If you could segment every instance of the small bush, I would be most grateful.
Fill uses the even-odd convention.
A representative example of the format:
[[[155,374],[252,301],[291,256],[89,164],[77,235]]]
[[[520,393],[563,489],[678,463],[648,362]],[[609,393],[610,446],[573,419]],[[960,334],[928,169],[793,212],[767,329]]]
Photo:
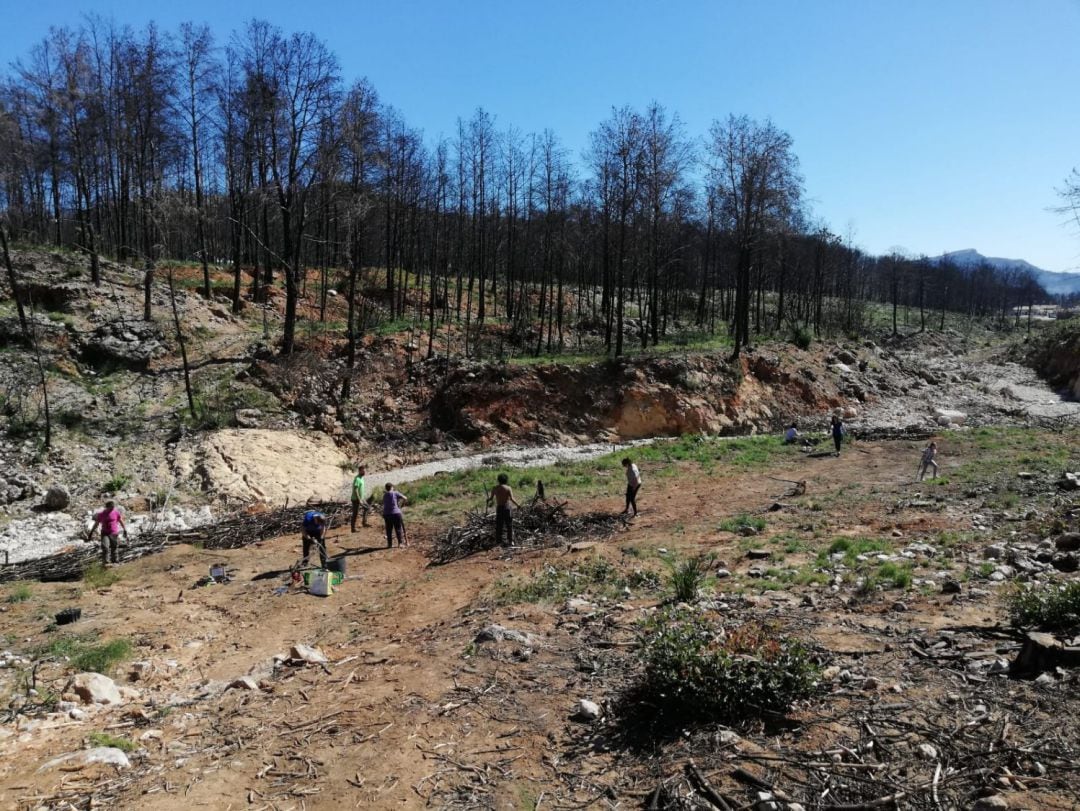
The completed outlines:
[[[119,572],[113,569],[108,569],[104,564],[99,561],[93,561],[83,573],[83,580],[86,585],[92,588],[105,588],[112,585],[120,580],[121,576]]]
[[[698,556],[681,562],[673,564],[667,579],[668,586],[672,592],[675,600],[679,602],[692,602],[697,599],[698,593],[708,576],[712,558]]]
[[[115,665],[131,657],[132,646],[129,640],[120,638],[101,643],[96,643],[83,637],[66,637],[55,641],[45,649],[44,653],[54,657],[68,659],[72,668],[80,672],[92,672],[108,674]]]
[[[89,742],[96,747],[110,747],[119,749],[127,754],[137,749],[137,745],[129,739],[112,735],[104,732],[96,732],[90,734],[88,737]]]
[[[131,475],[120,473],[115,475],[103,484],[101,493],[115,493],[122,490],[131,480]]]
[[[800,328],[792,330],[791,343],[804,350],[809,349],[812,344],[813,338],[812,333],[808,330],[804,328]]]
[[[667,722],[694,721],[727,721],[787,712],[795,702],[813,695],[816,689],[819,670],[807,648],[799,641],[780,636],[775,629],[764,625],[746,624],[729,631],[700,613],[686,609],[673,608],[659,612],[642,624],[639,655],[642,672],[634,700],[648,703]]]
[[[1080,626],[1080,581],[1073,581],[1065,584],[1047,584],[1019,587],[1007,595],[1006,601],[1011,623],[1019,627],[1036,627],[1050,630],[1061,629],[1070,629]]]
[[[6,597],[6,602],[13,604],[28,601],[32,596],[32,591],[29,585],[24,583],[14,586],[8,593]]]
[[[628,575],[623,575],[616,566],[602,556],[564,568],[546,565],[529,579],[497,583],[493,594],[497,603],[507,604],[521,602],[535,603],[559,601],[578,594],[590,594],[615,598],[622,596],[624,588],[643,591],[657,591],[660,584],[658,574],[647,570],[638,570]]]
[[[719,530],[733,533],[737,533],[744,528],[751,528],[760,533],[766,528],[766,521],[759,517],[750,516],[745,514],[741,514],[723,520],[719,526]]]

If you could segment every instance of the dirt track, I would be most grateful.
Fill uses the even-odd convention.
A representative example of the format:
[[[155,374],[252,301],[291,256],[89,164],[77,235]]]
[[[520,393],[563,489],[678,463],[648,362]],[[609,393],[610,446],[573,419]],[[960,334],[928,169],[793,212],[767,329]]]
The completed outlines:
[[[349,578],[333,597],[319,600],[298,589],[275,595],[298,551],[294,536],[224,553],[180,547],[122,568],[123,579],[106,590],[83,592],[84,619],[72,630],[135,639],[135,659],[151,661],[156,675],[135,684],[142,697],[121,709],[99,711],[82,723],[58,718],[0,739],[0,787],[6,808],[60,807],[54,798],[94,790],[113,807],[167,809],[185,806],[275,808],[423,807],[535,807],[541,794],[564,805],[618,775],[621,754],[582,750],[582,726],[568,720],[578,697],[604,698],[610,684],[574,665],[584,621],[562,614],[562,605],[493,605],[476,599],[497,580],[531,571],[541,560],[568,563],[573,557],[560,550],[524,554],[508,561],[489,555],[430,569],[422,552],[434,528],[413,524],[411,549],[384,549],[379,528],[331,532],[330,551],[346,550]],[[714,551],[741,582],[751,563],[743,558],[744,540],[716,530],[721,519],[762,510],[787,489],[767,474],[808,481],[803,510],[771,520],[767,535],[815,522],[829,532],[809,545],[827,545],[830,537],[898,534],[898,546],[947,530],[967,531],[971,517],[962,510],[908,508],[889,514],[889,507],[921,490],[909,481],[917,446],[894,442],[854,446],[841,457],[810,458],[793,449],[784,467],[744,474],[719,468],[708,476],[689,467],[677,478],[646,474],[641,515],[629,530],[602,546],[601,555],[624,562],[663,547],[681,554]],[[872,621],[894,596],[868,606],[846,605],[827,590],[816,592],[829,606],[806,616],[811,635],[828,650],[880,652],[883,623]],[[79,748],[92,730],[128,737],[146,749],[130,771],[34,772],[48,758]],[[24,651],[47,640],[46,618],[72,599],[73,585],[34,584],[34,597],[0,614],[0,629]],[[995,616],[994,599],[949,604],[936,594],[908,592],[908,612],[887,618],[894,630],[986,622]],[[263,690],[220,689],[298,642],[317,646],[330,658],[329,668],[285,666],[262,675]],[[542,642],[527,654],[510,643],[475,645],[476,631],[493,621],[540,635]],[[655,604],[657,596],[640,595],[610,613],[608,634],[627,639],[641,610]],[[226,585],[191,588],[212,563],[226,561],[235,579]],[[796,604],[804,588],[794,587],[758,598],[764,606]],[[935,699],[941,685],[915,683],[904,688],[909,699]],[[943,456],[943,475],[974,460],[948,450]],[[621,509],[615,494],[579,509]],[[792,566],[813,555],[812,550],[788,557]]]

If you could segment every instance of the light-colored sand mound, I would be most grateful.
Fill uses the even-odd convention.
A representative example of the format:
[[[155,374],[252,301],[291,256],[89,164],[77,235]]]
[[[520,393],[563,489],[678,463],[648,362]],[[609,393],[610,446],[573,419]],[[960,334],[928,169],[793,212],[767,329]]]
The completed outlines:
[[[323,499],[343,498],[347,491],[347,470],[342,467],[347,458],[326,435],[314,432],[226,429],[195,439],[191,445],[177,450],[175,464],[178,477],[223,500],[275,504],[304,502],[310,498]]]

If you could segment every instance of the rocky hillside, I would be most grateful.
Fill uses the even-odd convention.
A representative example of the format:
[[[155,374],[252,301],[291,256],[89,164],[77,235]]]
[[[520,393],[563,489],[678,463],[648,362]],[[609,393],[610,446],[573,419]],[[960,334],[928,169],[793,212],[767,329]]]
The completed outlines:
[[[588,362],[479,362],[419,352],[408,324],[372,322],[360,344],[351,395],[343,401],[346,303],[330,289],[321,310],[314,281],[302,308],[297,352],[284,359],[275,350],[284,304],[275,289],[266,305],[249,302],[236,314],[222,295],[208,301],[195,291],[200,278],[196,268],[160,267],[150,294],[150,320],[144,318],[144,271],[105,262],[101,286],[91,285],[81,256],[20,250],[13,257],[37,343],[24,341],[10,291],[0,286],[0,452],[8,463],[0,482],[0,548],[30,555],[39,541],[51,550],[69,541],[104,496],[116,496],[130,512],[181,524],[206,519],[205,505],[216,511],[342,495],[350,465],[362,457],[374,473],[505,445],[576,445],[692,433],[745,435],[777,430],[794,419],[818,428],[839,407],[857,432],[894,432],[939,424],[942,410],[966,413],[968,422],[1024,421],[1043,392],[1016,363],[1000,365],[984,338],[936,333],[818,342],[804,350],[787,343],[763,343],[732,362],[725,351],[656,353]],[[196,415],[190,413],[167,279],[171,272],[191,377]],[[1073,344],[1064,343],[1043,366],[1075,381]],[[486,325],[482,345],[502,345],[506,324]],[[45,450],[42,371],[46,378],[52,442]],[[52,486],[64,491],[43,516],[34,514]],[[368,288],[375,312],[380,289],[373,278]],[[460,346],[459,325],[450,324],[452,343]]]

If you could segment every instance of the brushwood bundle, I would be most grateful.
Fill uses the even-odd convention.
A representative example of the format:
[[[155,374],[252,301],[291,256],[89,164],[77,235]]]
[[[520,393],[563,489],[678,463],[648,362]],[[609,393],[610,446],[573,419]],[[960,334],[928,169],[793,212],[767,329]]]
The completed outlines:
[[[514,512],[514,548],[540,548],[560,545],[570,539],[591,538],[603,538],[628,525],[628,518],[621,514],[599,511],[575,515],[567,511],[568,502],[535,499]],[[462,525],[452,527],[435,541],[431,555],[433,563],[444,564],[496,547],[494,513],[469,511]]]

